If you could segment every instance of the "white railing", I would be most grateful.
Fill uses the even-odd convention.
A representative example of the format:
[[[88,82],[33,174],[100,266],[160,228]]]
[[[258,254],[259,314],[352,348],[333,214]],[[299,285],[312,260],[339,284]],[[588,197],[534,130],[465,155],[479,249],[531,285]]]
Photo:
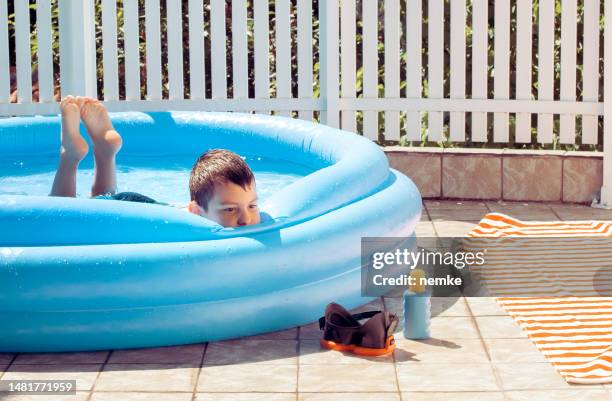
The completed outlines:
[[[27,0],[14,0],[15,24],[15,54],[17,102],[11,104],[6,0],[0,0],[0,115],[16,115],[58,113],[58,106],[54,96],[53,53],[53,30],[59,29],[61,93],[96,96],[104,100],[110,110],[198,110],[271,112],[310,120],[320,112],[320,121],[376,139],[382,134],[386,140],[471,142],[532,143],[532,115],[537,115],[537,142],[569,144],[598,144],[599,118],[612,119],[612,37],[609,18],[605,23],[604,70],[599,73],[600,5],[605,4],[605,15],[612,15],[611,0],[584,0],[581,38],[577,37],[577,0],[562,0],[560,38],[555,35],[555,0],[538,0],[537,26],[532,23],[533,9],[532,0],[517,1],[515,14],[511,13],[510,0],[496,0],[493,5],[494,25],[489,27],[489,1],[471,0],[471,24],[467,26],[466,0],[450,0],[450,21],[445,21],[445,0],[428,0],[425,15],[422,0],[275,0],[273,29],[271,33],[269,0],[188,0],[166,0],[167,52],[162,49],[159,0],[145,0],[141,9],[138,0],[122,0],[122,49],[118,49],[117,0],[101,0],[102,16],[95,16],[94,0],[36,1],[36,34],[32,34]],[[603,203],[612,203],[612,123],[604,125],[604,172]],[[30,37],[37,39],[38,103],[32,100]],[[577,39],[582,42],[582,99],[576,99]],[[445,29],[449,31],[450,62],[444,63]],[[189,41],[188,69],[183,67],[183,39]],[[560,79],[555,79],[555,48],[560,51]],[[516,69],[511,72],[510,47],[513,40],[516,52]],[[494,58],[489,66],[489,35],[493,33]],[[59,28],[53,26],[52,8],[59,7]],[[471,77],[466,77],[467,50],[471,49]],[[140,20],[144,18],[144,52],[140,47]],[[493,98],[488,91],[489,67],[493,70]],[[96,59],[96,32],[101,39],[101,58]],[[146,78],[141,82],[141,51],[146,65]],[[600,75],[604,77],[605,98],[600,102]],[[533,42],[537,33],[537,61],[534,65]],[[313,68],[318,48],[319,77]],[[532,74],[538,83],[536,94],[532,94]],[[314,97],[312,89],[320,83],[320,96]],[[511,17],[515,17],[515,40],[511,31]],[[384,54],[379,54],[380,35],[384,42]],[[271,53],[270,36],[274,35],[275,51]],[[493,127],[487,122],[488,112],[493,114]],[[445,68],[448,75],[448,90],[445,94]],[[231,16],[231,26],[226,26],[226,12]],[[189,29],[182,29],[185,12]],[[382,128],[379,124],[380,112],[385,113]],[[248,75],[250,58],[255,74]],[[555,82],[559,87],[559,97],[555,99]],[[296,69],[292,69],[292,56],[297,59]],[[361,47],[357,47],[357,34],[361,35]],[[124,74],[120,78],[120,53]],[[576,124],[576,116],[581,118],[580,131]],[[378,68],[385,65],[382,80]],[[228,55],[227,39],[233,44]],[[466,93],[466,78],[472,82]],[[297,98],[291,95],[297,83]],[[162,66],[163,52],[168,64]],[[103,94],[97,93],[100,80]],[[517,90],[510,94],[512,82]]]

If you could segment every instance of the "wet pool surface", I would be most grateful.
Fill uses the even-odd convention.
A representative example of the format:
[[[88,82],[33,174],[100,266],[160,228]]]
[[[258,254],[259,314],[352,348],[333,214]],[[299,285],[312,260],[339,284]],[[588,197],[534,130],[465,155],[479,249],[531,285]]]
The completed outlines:
[[[117,192],[131,191],[141,193],[158,201],[173,204],[187,204],[190,199],[188,186],[191,169],[196,159],[192,156],[123,156],[119,155],[117,159]],[[52,186],[58,155],[47,155],[49,156],[0,158],[0,195],[48,195]],[[313,171],[301,165],[279,160],[256,157],[246,157],[246,161],[255,174],[258,194],[261,202],[279,190]],[[89,155],[80,163],[77,175],[77,197],[89,197],[94,175],[93,158]]]

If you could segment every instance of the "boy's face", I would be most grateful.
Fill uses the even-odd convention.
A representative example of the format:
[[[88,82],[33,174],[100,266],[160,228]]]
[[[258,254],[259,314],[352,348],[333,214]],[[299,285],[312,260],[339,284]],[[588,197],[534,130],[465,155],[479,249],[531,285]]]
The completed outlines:
[[[213,197],[209,200],[207,210],[199,206],[193,200],[189,206],[189,211],[207,218],[220,224],[225,227],[237,227],[258,224],[260,223],[260,215],[258,207],[255,182],[245,189],[231,182],[215,183]]]

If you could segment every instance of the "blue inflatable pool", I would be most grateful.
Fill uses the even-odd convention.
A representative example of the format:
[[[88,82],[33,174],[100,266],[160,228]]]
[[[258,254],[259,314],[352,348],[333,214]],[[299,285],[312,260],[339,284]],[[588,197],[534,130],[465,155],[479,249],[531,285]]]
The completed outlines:
[[[260,207],[267,217],[261,225],[238,228],[224,228],[203,218],[172,207],[129,202],[22,195],[0,195],[0,352],[35,352],[113,349],[173,345],[234,338],[292,327],[316,320],[331,300],[353,308],[371,300],[360,295],[360,237],[405,236],[412,234],[421,214],[421,198],[415,185],[405,176],[389,168],[386,157],[377,145],[359,136],[322,125],[299,120],[251,114],[186,112],[134,113],[110,114],[114,124],[125,140],[121,155],[149,158],[188,156],[192,161],[209,148],[226,148],[243,155],[284,160],[307,167],[312,172],[270,195]],[[58,152],[60,119],[56,116],[0,119],[0,158],[17,155],[27,159]],[[57,160],[52,158],[47,170],[54,171]]]

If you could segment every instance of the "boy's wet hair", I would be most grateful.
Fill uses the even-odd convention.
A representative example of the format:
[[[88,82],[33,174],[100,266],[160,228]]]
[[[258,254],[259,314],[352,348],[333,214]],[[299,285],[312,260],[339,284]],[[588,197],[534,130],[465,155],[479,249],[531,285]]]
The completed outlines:
[[[222,149],[212,149],[202,154],[194,164],[190,176],[189,185],[191,200],[194,201],[206,211],[208,207],[208,203],[213,196],[215,184],[231,182],[242,187],[245,191],[255,180],[254,176],[251,170],[244,160],[238,155],[230,151]]]

